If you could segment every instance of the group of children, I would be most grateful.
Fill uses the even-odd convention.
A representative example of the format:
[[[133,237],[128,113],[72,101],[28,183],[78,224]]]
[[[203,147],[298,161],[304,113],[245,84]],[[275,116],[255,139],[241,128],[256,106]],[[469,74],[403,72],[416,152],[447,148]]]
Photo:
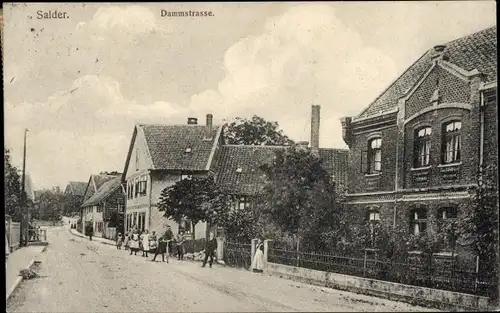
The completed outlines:
[[[127,232],[124,237],[120,232],[117,236],[116,241],[116,247],[121,250],[122,246],[124,246],[125,250],[129,250],[131,255],[137,255],[137,252],[142,252],[142,257],[148,257],[148,253],[154,254],[152,261],[156,261],[156,257],[160,254],[162,255],[162,261],[165,262],[165,254],[167,254],[167,263],[168,261],[168,256],[172,251],[172,246],[171,242],[174,241],[177,248],[177,255],[179,260],[182,260],[184,255],[184,235],[182,231],[174,238],[170,227],[168,227],[165,233],[158,238],[154,230],[150,235],[147,229],[143,232],[136,227],[133,228],[133,229]]]

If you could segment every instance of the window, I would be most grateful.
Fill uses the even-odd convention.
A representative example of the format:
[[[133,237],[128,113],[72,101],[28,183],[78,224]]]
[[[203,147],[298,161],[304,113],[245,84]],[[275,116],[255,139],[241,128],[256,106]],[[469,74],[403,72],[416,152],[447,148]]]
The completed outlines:
[[[414,166],[415,168],[428,166],[430,163],[431,134],[431,127],[424,127],[419,129],[415,132],[414,143]]]
[[[418,208],[411,211],[410,219],[410,223],[411,231],[414,235],[419,235],[427,230],[427,213],[426,209],[422,208]]]
[[[240,196],[239,198],[238,196],[236,203],[237,209],[242,210],[249,207],[250,205],[250,204],[249,200],[247,196]]]
[[[128,181],[127,188],[127,199],[133,199],[134,197],[134,192],[136,188],[134,188],[135,186],[134,181],[130,181],[129,183]]]
[[[124,209],[124,205],[120,203],[117,204],[117,209],[119,213],[123,213]]]
[[[362,172],[368,174],[372,174],[381,172],[381,163],[382,157],[381,159],[382,154],[381,150],[382,138],[375,138],[368,141],[368,151],[362,152]]]
[[[136,149],[136,156],[135,163],[136,171],[140,170],[139,169],[139,149]]]
[[[133,215],[132,223],[132,227],[134,227],[138,226],[137,223],[137,212],[134,212]]]
[[[147,175],[143,175],[138,178],[135,179],[135,196],[138,197],[138,196],[141,197],[147,195]]]
[[[455,246],[457,238],[454,222],[457,222],[458,212],[456,207],[446,207],[438,210],[438,229],[439,233],[443,236],[442,246],[443,250],[447,251],[451,251]]]
[[[144,231],[146,228],[145,229],[146,223],[146,212],[140,212],[138,215],[138,228],[140,231]]]
[[[442,159],[442,163],[445,164],[459,162],[461,157],[460,152],[460,141],[461,121],[453,121],[443,125],[443,136]]]
[[[185,174],[181,174],[181,180],[188,179],[192,179],[192,175]]]
[[[189,147],[185,149],[186,154],[187,153],[189,153],[193,150]]]
[[[380,219],[380,214],[378,210],[370,209],[372,210],[368,210],[367,215],[368,222],[370,231],[371,243],[372,246],[376,245],[375,244],[375,226],[379,223]]]

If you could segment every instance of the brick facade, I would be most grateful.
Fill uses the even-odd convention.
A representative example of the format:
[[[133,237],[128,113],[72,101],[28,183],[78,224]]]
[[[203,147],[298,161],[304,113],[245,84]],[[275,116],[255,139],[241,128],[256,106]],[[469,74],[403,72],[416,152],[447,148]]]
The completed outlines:
[[[422,208],[427,212],[427,231],[433,232],[437,231],[434,220],[442,217],[442,208],[451,207],[458,209],[457,218],[461,217],[470,200],[470,196],[466,189],[470,186],[476,184],[482,154],[485,164],[498,164],[498,138],[496,97],[490,97],[485,101],[483,86],[487,83],[494,88],[488,92],[496,95],[496,83],[481,73],[456,67],[444,57],[431,60],[425,73],[413,81],[405,91],[388,89],[380,98],[388,97],[387,93],[392,91],[391,97],[397,99],[392,109],[368,116],[342,119],[343,137],[349,148],[348,190],[347,203],[354,216],[354,223],[365,224],[368,210],[377,210],[381,220],[398,227],[411,230],[411,220],[414,216],[413,209]],[[449,163],[444,161],[443,152],[445,145],[443,141],[444,132],[443,128],[447,123],[457,121],[461,122],[460,137],[460,160]],[[428,164],[415,163],[416,153],[416,132],[424,127],[430,127],[432,133],[427,137],[430,144]],[[382,143],[380,171],[373,173],[365,171],[369,147],[369,141],[374,138],[380,138]],[[484,144],[481,140],[481,128],[484,129]],[[481,110],[484,110],[484,118],[481,118]],[[423,67],[422,60],[417,66]],[[399,97],[394,96],[399,91]]]

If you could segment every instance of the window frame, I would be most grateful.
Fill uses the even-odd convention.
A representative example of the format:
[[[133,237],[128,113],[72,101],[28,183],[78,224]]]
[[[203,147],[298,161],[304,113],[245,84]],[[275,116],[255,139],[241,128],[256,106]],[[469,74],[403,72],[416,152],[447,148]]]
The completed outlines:
[[[438,226],[438,233],[443,235],[443,229],[445,223],[453,223],[454,221],[458,221],[458,214],[459,216],[458,210],[459,212],[458,206],[454,205],[446,205],[448,206],[443,206],[439,208],[437,216]],[[443,251],[452,251],[456,246],[457,242],[457,238],[452,239],[445,237],[441,243]],[[450,211],[453,212],[454,217],[447,217],[446,213]]]
[[[410,231],[413,235],[418,236],[419,236],[427,232],[429,220],[428,219],[428,209],[424,207],[416,207],[418,208],[413,208],[410,212]],[[419,218],[419,213],[423,213],[426,215],[422,218]],[[416,233],[416,229],[415,226],[418,226],[418,233]],[[421,229],[421,225],[425,226],[423,230]]]
[[[462,128],[463,124],[461,120],[457,119],[453,119],[442,123],[441,132],[442,130],[442,136],[441,159],[441,164],[449,164],[460,163],[462,158],[461,154],[462,146]],[[452,150],[448,150],[448,142],[451,138]],[[449,125],[453,125],[453,130],[448,132],[446,129]],[[452,154],[451,160],[448,160],[448,155]],[[455,124],[459,123],[460,125],[457,130]]]
[[[368,139],[367,155],[366,156],[367,160],[365,161],[367,162],[366,167],[367,174],[378,174],[382,172],[382,138],[379,136],[375,137],[373,137]],[[379,142],[379,144],[374,148],[372,143],[374,142]],[[376,161],[377,155],[378,152],[380,160]],[[379,165],[377,170],[377,164]]]
[[[370,242],[372,247],[376,246],[375,245],[375,239],[376,235],[375,230],[375,226],[379,224],[380,222],[380,210],[379,210],[375,208],[368,208],[366,212],[366,221],[368,225],[370,233]],[[372,213],[373,215],[373,220],[372,217]]]
[[[414,145],[413,168],[420,168],[427,167],[431,165],[431,159],[432,137],[432,126],[426,125],[416,128],[414,132]],[[421,136],[419,136],[419,133],[424,130],[424,134]],[[426,161],[422,163],[422,156]]]

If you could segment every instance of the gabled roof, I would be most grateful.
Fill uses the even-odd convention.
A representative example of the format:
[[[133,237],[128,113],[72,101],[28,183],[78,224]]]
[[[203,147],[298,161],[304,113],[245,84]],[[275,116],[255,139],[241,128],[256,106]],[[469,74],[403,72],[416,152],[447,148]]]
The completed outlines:
[[[125,166],[124,174],[125,176],[129,164],[134,142],[137,136],[139,130],[143,132],[145,139],[147,148],[153,165],[153,169],[158,170],[204,171],[210,169],[212,158],[223,127],[214,126],[211,135],[211,140],[204,140],[206,128],[207,127],[203,125],[142,125],[137,125],[133,134]],[[186,152],[186,148],[190,148],[190,152]]]
[[[113,178],[109,180],[104,182],[92,196],[82,204],[82,208],[83,207],[94,205],[104,200],[114,192],[118,189],[121,193],[121,177],[119,176],[114,176]]]
[[[486,82],[496,81],[497,71],[497,51],[496,26],[494,26],[467,36],[460,38],[445,44],[447,53],[449,57],[447,61],[465,70],[470,71],[476,69],[481,73],[485,74],[485,78]],[[406,94],[418,81],[432,65],[433,48],[425,53],[400,76],[377,98],[364,110],[357,116],[360,118],[367,117],[396,109],[398,104],[398,100]]]
[[[116,177],[120,176],[112,175],[99,174],[99,175],[92,174],[90,177],[85,189],[84,194],[83,192],[84,197],[86,196],[88,192],[92,192],[92,194],[95,194],[104,183]]]
[[[86,186],[87,188],[87,183],[83,182],[80,182],[70,181],[68,184],[71,194],[77,196],[83,196],[85,192]]]
[[[217,183],[229,193],[243,195],[250,195],[256,193],[263,185],[268,180],[260,167],[265,164],[270,164],[276,156],[276,151],[288,149],[290,146],[262,146],[240,145],[225,145],[221,147],[218,163]],[[323,167],[330,175],[338,175],[339,166],[337,163],[341,166],[347,162],[347,150],[339,149],[319,149],[319,156],[322,161]],[[345,162],[338,162],[338,158],[345,159]],[[348,170],[346,168],[341,170]]]

